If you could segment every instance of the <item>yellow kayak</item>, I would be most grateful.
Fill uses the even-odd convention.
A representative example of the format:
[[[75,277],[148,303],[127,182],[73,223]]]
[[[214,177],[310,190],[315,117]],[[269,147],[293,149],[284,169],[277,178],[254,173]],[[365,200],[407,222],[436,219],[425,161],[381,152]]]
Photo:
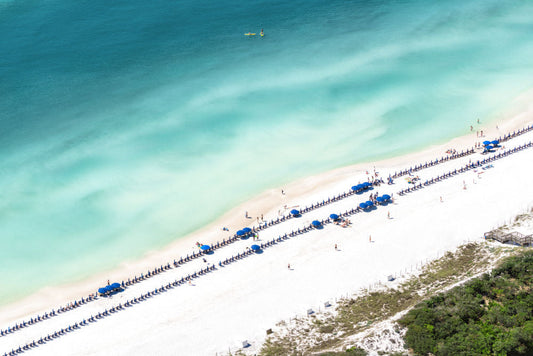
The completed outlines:
[[[255,33],[248,32],[248,33],[243,34],[246,36],[254,36],[257,34]]]

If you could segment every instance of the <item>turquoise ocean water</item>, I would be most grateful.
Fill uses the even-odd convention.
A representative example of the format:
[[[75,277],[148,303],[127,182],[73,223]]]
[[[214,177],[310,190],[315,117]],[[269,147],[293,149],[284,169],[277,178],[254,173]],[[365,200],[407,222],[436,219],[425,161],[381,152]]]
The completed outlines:
[[[487,120],[512,99],[533,85],[533,2],[492,0],[435,2],[416,0],[390,1],[301,0],[285,1],[137,1],[0,0],[0,303],[6,303],[43,287],[80,279],[164,245],[214,220],[227,210],[269,188],[275,187],[298,178],[354,163],[398,155],[466,133],[477,118]],[[243,34],[250,31],[258,33],[264,27],[265,37],[246,38]]]

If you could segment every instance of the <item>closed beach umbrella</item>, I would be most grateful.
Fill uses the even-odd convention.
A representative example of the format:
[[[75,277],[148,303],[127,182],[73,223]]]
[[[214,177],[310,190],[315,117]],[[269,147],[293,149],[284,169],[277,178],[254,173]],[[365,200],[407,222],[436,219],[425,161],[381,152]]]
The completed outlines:
[[[107,291],[107,289],[105,288],[99,288],[98,291],[100,294],[105,294]]]
[[[251,228],[247,227],[243,228],[242,231],[244,231],[246,233],[250,233],[252,231]]]
[[[363,202],[364,203],[360,203],[359,206],[360,208],[365,209],[367,208],[367,204]]]
[[[330,214],[330,218],[334,220],[340,219],[338,218],[340,217],[336,214]]]
[[[251,246],[251,249],[254,251],[256,251],[260,250],[260,246],[259,245],[255,245],[255,244]]]
[[[486,146],[491,144],[493,142],[489,141],[483,141],[483,145]]]
[[[294,209],[289,212],[293,215],[299,215],[300,213],[300,211],[296,209]]]
[[[206,251],[210,249],[211,247],[208,245],[203,245],[200,247],[202,251]]]
[[[385,194],[381,197],[386,201],[391,199],[390,195],[386,194]]]
[[[315,221],[312,221],[312,225],[315,227],[319,227],[321,224],[321,222],[317,220],[313,220]]]
[[[242,236],[246,234],[243,230],[238,230],[236,233],[237,236]]]

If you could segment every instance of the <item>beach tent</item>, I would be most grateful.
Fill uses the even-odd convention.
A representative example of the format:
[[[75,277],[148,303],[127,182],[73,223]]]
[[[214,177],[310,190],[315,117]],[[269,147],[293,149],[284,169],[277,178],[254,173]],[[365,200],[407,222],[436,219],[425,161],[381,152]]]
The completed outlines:
[[[364,203],[360,203],[359,206],[361,209],[366,209],[367,208],[367,204],[363,202]]]
[[[314,220],[313,222],[312,220],[312,224],[314,227],[318,227],[322,225],[320,221],[316,220]]]
[[[242,236],[246,234],[243,230],[238,230],[236,233],[237,236]]]
[[[244,231],[246,233],[250,233],[252,231],[251,228],[247,227],[243,228],[242,231]]]
[[[260,250],[260,246],[259,245],[255,245],[255,244],[251,246],[251,249],[254,251],[256,251]]]
[[[336,214],[330,214],[330,218],[334,220],[338,220],[339,218],[340,217]]]
[[[211,247],[208,245],[203,245],[200,247],[202,251],[206,251],[210,249]]]
[[[291,214],[295,216],[299,215],[300,213],[300,211],[296,209],[294,209],[290,211]]]

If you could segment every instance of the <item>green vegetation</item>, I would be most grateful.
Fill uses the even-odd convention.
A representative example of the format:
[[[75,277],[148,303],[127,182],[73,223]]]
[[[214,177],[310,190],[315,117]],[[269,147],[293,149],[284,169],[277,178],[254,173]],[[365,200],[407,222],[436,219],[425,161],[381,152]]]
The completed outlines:
[[[470,281],[443,294],[436,295],[418,305],[398,322],[408,328],[405,338],[407,344],[416,354],[423,355],[431,353],[437,355],[533,355],[533,294],[531,290],[533,283],[533,251],[527,251],[518,256],[510,257],[499,267],[481,277]]]
[[[357,347],[353,347],[348,349],[344,352],[330,352],[322,353],[318,356],[365,356],[369,354],[363,349]]]
[[[383,288],[378,291],[368,291],[359,297],[344,299],[339,302],[334,315],[327,313],[313,317],[295,320],[292,326],[286,328],[282,322],[284,333],[276,332],[268,337],[259,354],[263,356],[286,355],[296,356],[313,354],[318,355],[363,355],[363,350],[355,348],[353,350],[337,353],[322,353],[326,350],[342,349],[344,340],[349,336],[365,330],[376,324],[418,304],[429,295],[433,295],[450,286],[480,272],[488,269],[502,254],[515,251],[509,248],[492,248],[485,244],[468,244],[461,247],[454,253],[448,253],[441,258],[428,264],[419,275],[409,279],[397,288]]]

